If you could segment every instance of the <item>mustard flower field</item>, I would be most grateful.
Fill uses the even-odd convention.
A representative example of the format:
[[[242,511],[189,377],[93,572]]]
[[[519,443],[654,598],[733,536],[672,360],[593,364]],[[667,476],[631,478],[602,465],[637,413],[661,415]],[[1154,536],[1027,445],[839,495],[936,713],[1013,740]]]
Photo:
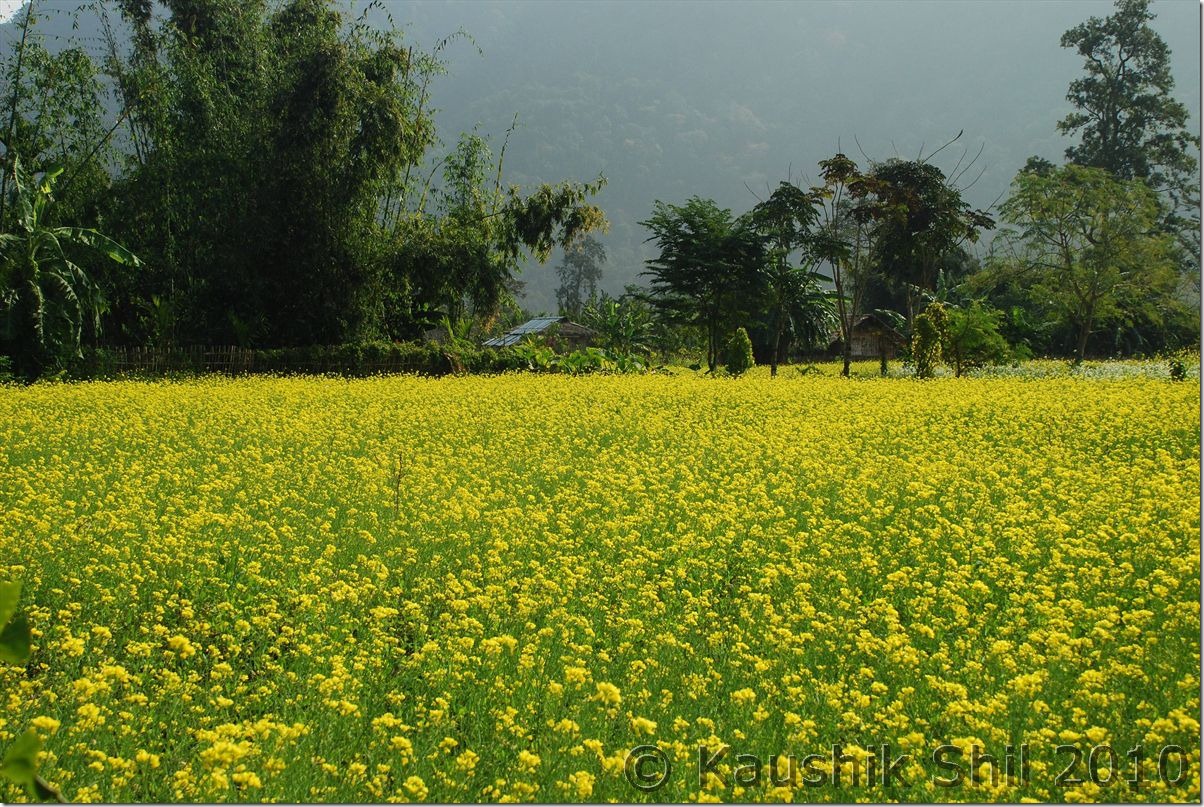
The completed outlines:
[[[502,801],[1199,800],[1200,788],[1199,386],[1150,376],[850,380],[792,373],[729,380],[687,376],[220,379],[0,387],[0,579],[21,580],[35,648],[26,666],[0,665],[0,750],[32,726],[44,740],[40,773],[71,801]],[[25,791],[3,785],[0,800],[21,801]]]

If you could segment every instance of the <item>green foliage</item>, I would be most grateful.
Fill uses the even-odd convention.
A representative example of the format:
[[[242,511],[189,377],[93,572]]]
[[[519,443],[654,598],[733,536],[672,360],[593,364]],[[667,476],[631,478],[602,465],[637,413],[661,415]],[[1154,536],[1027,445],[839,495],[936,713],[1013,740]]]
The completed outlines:
[[[30,728],[13,741],[0,759],[0,778],[24,788],[31,799],[63,801],[61,796],[38,775],[38,756],[41,746],[40,737]],[[31,636],[28,621],[24,614],[16,613],[22,585],[15,581],[0,581],[0,661],[12,665],[24,665],[30,656]]]
[[[517,186],[511,186],[507,194],[506,213],[509,226],[503,241],[503,247],[507,254],[518,257],[521,248],[526,248],[541,262],[546,261],[555,245],[569,248],[591,231],[607,229],[608,224],[601,209],[587,203],[587,199],[597,194],[606,184],[605,178],[601,177],[591,183],[579,183],[565,182],[554,185],[544,184],[525,198]]]
[[[639,373],[649,370],[649,364],[641,356],[595,347],[589,347],[558,355],[550,346],[529,340],[510,348],[510,354],[518,359],[520,365],[515,368],[538,372],[578,375],[593,373]]]
[[[651,306],[639,298],[626,295],[617,301],[604,294],[601,298],[592,300],[583,307],[580,314],[582,324],[594,330],[600,347],[622,354],[629,354],[646,356],[652,352],[655,335],[655,323]]]
[[[1148,178],[1152,187],[1165,187],[1173,175],[1195,173],[1199,140],[1188,128],[1188,107],[1176,100],[1167,44],[1148,23],[1154,19],[1149,0],[1118,0],[1114,14],[1102,19],[1095,16],[1063,33],[1061,47],[1075,49],[1083,58],[1084,75],[1071,82],[1067,98],[1076,108],[1057,124],[1059,133],[1082,136],[1080,142],[1067,148],[1065,157],[1076,164],[1106,169],[1120,179]]]
[[[406,325],[437,321],[440,311],[456,317],[466,314],[488,321],[513,302],[520,262],[526,252],[543,261],[556,244],[572,253],[591,230],[606,229],[606,220],[600,209],[586,201],[606,184],[602,177],[592,183],[562,183],[558,186],[542,185],[525,198],[516,186],[503,193],[500,187],[501,159],[494,168],[492,154],[484,138],[465,134],[443,166],[443,186],[431,192],[429,205],[425,194],[417,209],[398,218],[389,245],[390,308],[403,312],[400,320],[386,328],[393,337],[407,336]],[[489,173],[495,174],[492,184],[486,182]]]
[[[30,633],[28,624],[23,615],[16,613],[22,585],[17,581],[0,581],[0,661],[10,664],[23,664],[28,658],[30,650]]]
[[[650,239],[659,250],[658,256],[647,262],[645,274],[652,277],[650,299],[663,319],[675,324],[697,326],[707,334],[707,368],[713,372],[719,363],[720,336],[727,326],[755,300],[758,283],[758,269],[763,259],[763,243],[747,221],[734,220],[730,210],[719,208],[714,201],[693,197],[680,207],[656,201],[652,217],[640,223],[652,232]]]
[[[1171,379],[1175,381],[1184,381],[1187,376],[1187,371],[1185,362],[1181,359],[1176,357],[1169,360],[1169,374]]]
[[[872,226],[872,219],[863,203],[877,183],[861,171],[855,162],[841,152],[819,163],[822,184],[810,190],[821,211],[821,225],[811,239],[812,251],[827,264],[834,293],[835,322],[842,347],[843,361],[842,375],[849,377],[851,367],[852,329],[871,283],[879,277],[875,260],[877,228]]]
[[[103,323],[106,341],[122,344],[344,345],[416,338],[443,318],[488,331],[503,312],[515,309],[522,262],[565,248],[557,302],[575,318],[596,293],[604,251],[587,233],[608,226],[594,199],[606,181],[549,183],[526,189],[504,183],[503,161],[512,126],[498,155],[476,131],[440,141],[432,90],[454,35],[427,52],[326,0],[191,0],[185,3],[130,0],[100,8],[102,63],[80,47],[51,53],[39,36],[38,11],[29,10],[14,21],[20,37],[3,63],[1,184],[12,186],[18,152],[34,175],[62,167],[44,226],[100,226],[146,259],[143,272],[127,272],[85,228],[75,230],[61,271],[11,263],[4,278],[29,289],[19,307],[7,291],[5,348],[25,376],[60,370]],[[926,160],[890,160],[862,169],[844,154],[820,162],[821,183],[807,190],[784,182],[744,217],[694,197],[681,207],[657,204],[647,225],[661,254],[648,264],[655,321],[650,329],[613,310],[608,350],[682,352],[704,337],[709,368],[718,365],[724,334],[743,321],[774,369],[791,344],[828,342],[834,326],[845,335],[858,314],[883,304],[913,313],[929,298],[965,304],[969,297],[952,280],[974,267],[961,247],[993,222],[966,203],[952,178]],[[1165,43],[1151,30],[1148,0],[1118,0],[1115,14],[1067,30],[1062,43],[1082,55],[1086,72],[1069,89],[1074,109],[1058,127],[1083,138],[1067,152],[1072,160],[1143,180],[1164,196],[1152,229],[1186,238],[1199,231],[1194,186],[1198,138],[1185,127],[1185,107],[1174,99]],[[1070,340],[1099,351],[1149,354],[1196,341],[1196,326],[1185,306],[1163,293],[1167,278],[1158,259],[1150,283],[1125,285],[1088,327],[1029,272],[990,302],[1009,313],[1000,327],[1007,337],[1029,325],[1016,349],[1055,350]],[[11,188],[0,187],[0,232],[16,234],[20,215]],[[1025,173],[1047,180],[1058,172],[1052,163],[1033,159]],[[820,292],[814,271],[829,274],[835,294]],[[1193,248],[1166,246],[1180,264]],[[1018,307],[1028,318],[1018,325],[1009,314]]]
[[[724,364],[728,373],[734,376],[742,375],[755,365],[751,340],[745,328],[741,327],[736,329],[726,346]]]
[[[771,346],[771,376],[776,376],[779,359],[784,347],[783,338],[787,333],[811,348],[829,333],[835,319],[834,296],[821,290],[817,267],[826,255],[813,230],[820,220],[819,198],[787,182],[781,182],[769,198],[754,207],[746,217],[751,227],[763,240],[763,261],[760,266],[761,297],[773,335]],[[796,251],[800,251],[800,262],[796,264],[790,257]]]
[[[392,37],[347,24],[333,7],[317,0],[293,0],[269,10],[265,2],[208,1],[171,5],[153,21],[139,4],[122,4],[121,13],[134,32],[132,50],[124,53],[116,43],[108,66],[128,108],[133,160],[116,188],[116,219],[153,269],[141,283],[125,286],[116,316],[127,329],[136,323],[135,302],[157,293],[178,316],[176,340],[284,344],[340,341],[373,332],[383,267],[373,241],[381,198],[434,142],[433,124],[422,106],[423,78],[438,67]]]
[[[935,291],[942,261],[963,243],[977,240],[979,232],[994,227],[994,221],[983,211],[972,209],[939,168],[921,160],[907,161],[892,159],[874,167],[867,188],[868,193],[858,205],[858,215],[872,219],[876,224],[876,249],[879,262],[897,288],[903,289],[909,320],[915,303],[916,292]]]
[[[279,345],[343,343],[416,336],[443,315],[490,318],[511,301],[519,265],[528,253],[543,260],[554,245],[569,245],[606,223],[600,209],[587,202],[605,181],[505,188],[483,137],[463,135],[448,155],[438,155],[430,84],[444,68],[438,54],[455,36],[428,53],[404,43],[397,29],[380,31],[323,0],[202,0],[186,3],[116,3],[123,26],[104,21],[104,77],[82,51],[63,54],[53,64],[38,49],[32,23],[9,70],[9,105],[15,122],[5,144],[26,147],[40,168],[46,155],[62,156],[73,193],[85,190],[116,236],[146,259],[147,270],[136,275],[103,271],[92,276],[112,304],[102,313],[109,333],[120,343]],[[120,109],[114,127],[100,132],[106,78],[115,89]]]
[[[71,377],[76,379],[173,376],[191,376],[220,369],[229,372],[278,375],[315,374],[362,377],[386,373],[405,373],[434,376],[465,372],[491,373],[521,370],[552,372],[642,372],[652,367],[646,355],[617,348],[591,348],[560,354],[547,345],[532,341],[501,349],[479,347],[471,341],[457,337],[447,343],[371,341],[338,345],[242,349],[237,370],[222,364],[216,367],[206,364],[203,354],[184,350],[159,350],[152,368],[134,370],[120,367],[116,350],[101,348],[85,350],[83,359],[71,365]]]
[[[0,633],[0,660],[10,664],[22,664],[28,659],[30,644],[30,629],[27,618],[23,615],[14,615],[4,626]]]
[[[1177,261],[1183,272],[1198,282],[1200,249],[1199,136],[1189,128],[1189,110],[1175,96],[1168,46],[1149,24],[1154,18],[1149,0],[1117,0],[1114,13],[1105,18],[1093,17],[1063,33],[1061,46],[1075,49],[1083,58],[1084,74],[1070,83],[1067,98],[1076,108],[1057,124],[1059,133],[1081,135],[1081,141],[1067,148],[1066,158],[1076,164],[1104,169],[1121,179],[1140,179],[1163,197],[1161,227],[1176,237]]]
[[[943,357],[953,367],[956,376],[960,377],[966,369],[992,364],[1004,364],[1011,358],[1011,350],[999,330],[1002,313],[974,300],[968,307],[948,309],[942,350]]]
[[[36,781],[37,759],[41,744],[36,732],[30,729],[13,741],[0,762],[0,777],[26,789],[31,798],[37,795]]]
[[[942,303],[936,302],[929,305],[926,310],[914,318],[911,346],[912,359],[915,369],[916,378],[931,378],[942,359],[942,345],[946,342],[948,319],[945,307]]]
[[[994,272],[1026,291],[1029,303],[1075,331],[1075,355],[1080,363],[1085,356],[1089,335],[1103,323],[1141,314],[1152,317],[1173,309],[1176,284],[1173,247],[1170,237],[1158,231],[1159,204],[1153,192],[1139,180],[1120,180],[1101,169],[1069,165],[1044,173],[1020,171],[1013,182],[1011,195],[1002,207],[1002,219],[1010,226],[1000,231],[998,242],[1004,248],[995,255]]]
[[[106,91],[98,68],[83,47],[69,47],[51,53],[38,27],[46,3],[27,3],[14,20],[21,34],[16,47],[8,50],[2,69],[4,93],[0,98],[0,133],[5,152],[0,157],[0,229],[12,229],[14,212],[7,202],[13,178],[14,162],[19,154],[27,169],[36,174],[58,166],[64,169],[65,179],[56,190],[56,220],[92,225],[98,224],[97,200],[108,190],[113,166],[112,129],[104,121],[107,112],[98,100]]]
[[[54,202],[53,187],[63,169],[55,166],[35,178],[26,173],[18,156],[12,155],[8,206],[12,219],[9,231],[0,233],[0,343],[13,358],[19,373],[30,380],[49,367],[61,367],[69,358],[78,356],[85,322],[98,332],[102,305],[94,283],[74,258],[83,253],[127,267],[137,267],[140,260],[126,249],[93,229],[49,225]]]
[[[366,341],[328,346],[317,345],[282,348],[249,348],[241,350],[238,368],[208,365],[202,353],[181,349],[163,349],[156,351],[153,368],[131,369],[118,365],[118,349],[92,348],[84,350],[82,358],[70,366],[70,376],[77,379],[114,378],[123,376],[152,377],[167,375],[192,375],[217,371],[287,375],[296,374],[331,374],[359,377],[386,372],[441,375],[453,372],[459,367],[475,368],[482,350],[471,344],[439,345],[433,343]]]

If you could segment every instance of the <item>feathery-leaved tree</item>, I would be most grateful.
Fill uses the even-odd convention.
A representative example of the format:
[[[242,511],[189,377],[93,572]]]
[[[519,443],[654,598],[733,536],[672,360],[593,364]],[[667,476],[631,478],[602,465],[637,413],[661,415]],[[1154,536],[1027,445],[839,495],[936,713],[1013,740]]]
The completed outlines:
[[[1119,180],[1103,169],[1069,165],[1045,172],[1021,171],[1013,182],[1011,195],[1002,207],[1002,218],[1009,226],[1000,232],[999,266],[1027,288],[1034,302],[1050,308],[1076,330],[1076,360],[1082,362],[1090,335],[1102,323],[1124,314],[1127,307],[1142,305],[1150,299],[1170,300],[1175,285],[1174,252],[1170,236],[1158,228],[1160,207],[1154,192],[1140,180]]]
[[[651,278],[649,298],[665,321],[699,327],[706,334],[708,371],[714,372],[718,364],[725,335],[738,317],[756,298],[759,280],[758,271],[764,252],[762,239],[746,221],[733,218],[730,210],[721,208],[712,200],[693,197],[680,207],[656,200],[651,218],[640,223],[651,231],[649,239],[659,250],[657,257],[647,261],[645,274]]]
[[[815,247],[814,227],[821,217],[815,196],[788,182],[781,182],[769,197],[754,207],[745,217],[750,227],[764,239],[764,259],[761,265],[762,296],[769,316],[773,337],[771,360],[771,377],[776,377],[783,344],[783,334],[788,330],[813,342],[827,329],[835,317],[831,297],[821,290],[816,268],[824,256]]]
[[[838,334],[841,340],[843,364],[842,375],[848,378],[851,366],[852,330],[874,271],[871,216],[859,214],[858,206],[872,191],[875,181],[861,172],[855,162],[841,152],[819,163],[822,184],[812,188],[811,193],[820,209],[820,221],[812,241],[814,251],[828,268],[834,291]]]

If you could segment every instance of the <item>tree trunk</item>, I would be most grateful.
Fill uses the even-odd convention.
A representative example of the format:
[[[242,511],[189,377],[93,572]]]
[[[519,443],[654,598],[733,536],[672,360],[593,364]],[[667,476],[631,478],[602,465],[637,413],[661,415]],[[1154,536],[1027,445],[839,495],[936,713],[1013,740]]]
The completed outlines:
[[[1085,358],[1085,353],[1087,342],[1091,333],[1095,309],[1099,297],[1090,297],[1086,303],[1086,309],[1081,323],[1077,351],[1076,366],[1081,365]]]
[[[719,336],[714,324],[707,325],[707,372],[715,373],[715,366],[719,364]]]
[[[781,318],[779,317],[776,325],[773,352],[771,359],[771,377],[777,377],[779,355],[783,328]]]

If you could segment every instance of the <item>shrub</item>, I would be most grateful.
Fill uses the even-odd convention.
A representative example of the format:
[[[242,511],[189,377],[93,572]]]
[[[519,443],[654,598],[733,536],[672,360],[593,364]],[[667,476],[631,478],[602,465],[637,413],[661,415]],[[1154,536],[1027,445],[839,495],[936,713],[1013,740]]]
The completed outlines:
[[[992,364],[996,365],[1006,363],[1012,354],[1009,345],[999,330],[1002,313],[976,301],[964,308],[950,310],[947,314],[947,321],[942,348],[943,357],[953,368],[956,376],[961,376],[966,369]]]
[[[912,340],[912,358],[914,363],[916,378],[931,378],[937,365],[942,361],[942,343],[945,339],[947,324],[947,315],[944,305],[939,302],[932,302],[923,313],[914,318]]]
[[[754,366],[753,347],[749,336],[745,328],[739,327],[735,332],[727,344],[724,363],[728,372],[734,376],[739,376]]]
[[[232,362],[225,351],[198,347],[157,351],[123,350],[119,348],[87,348],[70,369],[70,378],[82,380],[125,376],[154,377],[210,373],[291,375],[298,374],[328,374],[356,377],[385,373],[411,373],[436,376],[454,373],[496,373],[526,370],[530,371],[577,374],[595,372],[626,373],[648,372],[650,365],[646,358],[634,353],[592,347],[559,355],[550,347],[533,342],[502,348],[487,348],[464,342],[440,345],[435,343],[372,341],[358,343],[238,350]],[[0,355],[0,384],[5,380],[5,359]]]

